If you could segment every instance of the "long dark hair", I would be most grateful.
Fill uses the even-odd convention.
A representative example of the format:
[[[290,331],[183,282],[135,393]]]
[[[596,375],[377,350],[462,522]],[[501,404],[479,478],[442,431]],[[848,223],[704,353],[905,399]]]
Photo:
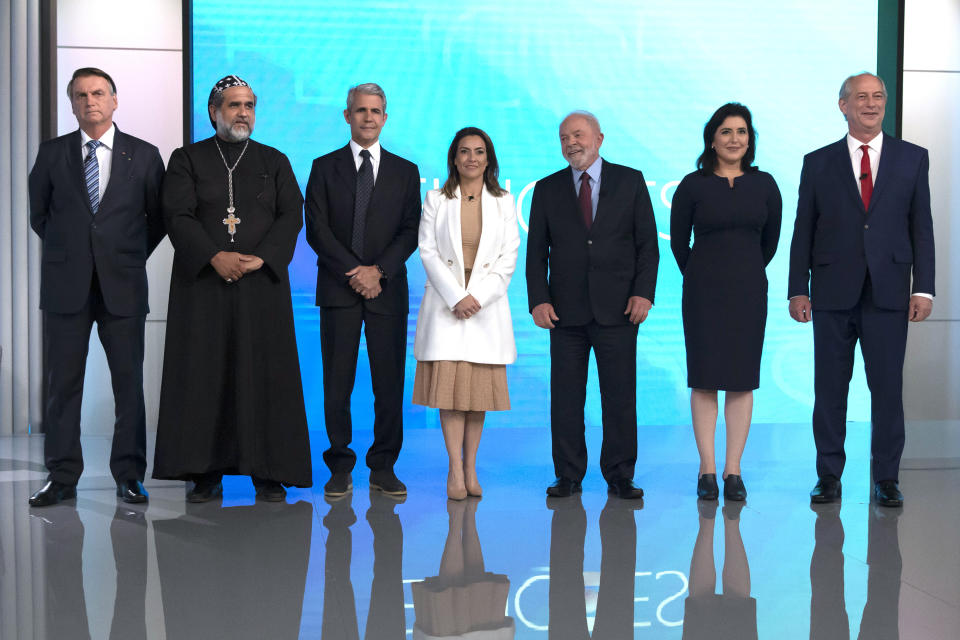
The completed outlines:
[[[747,107],[739,103],[731,102],[724,105],[717,109],[705,125],[703,133],[704,149],[696,162],[697,169],[704,174],[712,174],[717,165],[717,153],[712,147],[714,136],[726,118],[740,116],[746,122],[748,134],[748,148],[741,160],[741,171],[756,170],[751,166],[755,158],[756,146],[756,133],[752,124],[751,113]]]
[[[507,192],[498,183],[499,167],[493,144],[489,136],[482,130],[476,127],[465,127],[457,132],[449,148],[447,160],[448,176],[441,191],[448,198],[453,198],[460,181],[460,177],[455,162],[456,156],[460,141],[467,136],[478,136],[483,140],[486,148],[487,164],[483,177],[484,185],[493,196],[501,196]]]

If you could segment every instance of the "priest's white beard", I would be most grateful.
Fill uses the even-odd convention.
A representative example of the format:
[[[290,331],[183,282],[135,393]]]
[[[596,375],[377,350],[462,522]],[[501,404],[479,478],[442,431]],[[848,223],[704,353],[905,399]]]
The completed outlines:
[[[216,129],[218,135],[229,142],[242,142],[246,140],[251,136],[252,129],[247,122],[247,126],[236,126],[228,127],[223,119],[222,115],[218,109],[215,113]]]

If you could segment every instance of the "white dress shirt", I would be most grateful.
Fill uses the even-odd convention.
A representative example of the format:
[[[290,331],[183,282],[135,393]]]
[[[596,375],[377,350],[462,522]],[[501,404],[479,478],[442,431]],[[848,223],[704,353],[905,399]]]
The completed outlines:
[[[115,125],[111,124],[110,128],[99,138],[100,145],[95,151],[99,168],[99,200],[102,201],[110,176],[113,149],[114,145]],[[81,129],[82,151],[82,161],[86,161],[89,151],[86,145],[92,138]]]
[[[374,183],[376,182],[380,162],[381,152],[381,147],[378,140],[366,149],[371,153],[371,160],[373,172]],[[359,170],[363,160],[359,153],[364,149],[357,143],[351,139],[349,145],[354,158],[356,169]]]
[[[868,146],[869,158],[872,182],[875,184],[879,163],[882,146],[883,134],[882,131],[869,141],[864,142],[857,139],[848,133],[846,139],[851,161],[852,168],[859,191],[860,187],[861,163],[863,152],[860,147],[865,144]]]

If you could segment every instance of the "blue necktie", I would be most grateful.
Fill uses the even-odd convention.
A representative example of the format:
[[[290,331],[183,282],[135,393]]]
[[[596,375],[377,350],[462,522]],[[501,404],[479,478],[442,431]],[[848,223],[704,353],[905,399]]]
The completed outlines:
[[[97,140],[91,140],[86,143],[88,153],[84,165],[84,175],[87,191],[91,206],[92,211],[96,213],[99,206],[99,167],[96,154],[96,150],[102,143]]]

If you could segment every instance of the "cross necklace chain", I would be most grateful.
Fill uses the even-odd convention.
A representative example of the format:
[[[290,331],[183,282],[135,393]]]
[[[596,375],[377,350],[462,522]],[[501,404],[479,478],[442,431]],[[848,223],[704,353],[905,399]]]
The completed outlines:
[[[228,163],[220,147],[219,142],[215,140],[218,151],[228,174],[228,190],[229,202],[226,210],[228,216],[221,221],[227,228],[230,238],[230,242],[234,243],[234,236],[236,232],[236,225],[241,223],[241,220],[235,216],[233,181],[233,173],[246,151],[249,143],[249,137],[245,143],[238,158],[231,168]]]

